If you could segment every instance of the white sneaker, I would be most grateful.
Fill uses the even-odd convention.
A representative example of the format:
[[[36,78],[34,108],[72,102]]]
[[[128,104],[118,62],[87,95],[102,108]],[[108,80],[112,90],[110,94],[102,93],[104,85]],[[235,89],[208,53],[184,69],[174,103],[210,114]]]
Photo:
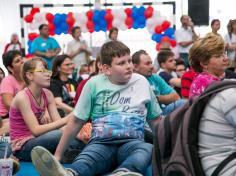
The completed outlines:
[[[37,170],[41,176],[73,176],[73,173],[65,169],[49,151],[44,148],[40,146],[37,146],[36,148],[35,146],[31,152],[31,155],[32,161]]]
[[[110,174],[109,176],[142,176],[142,174],[136,172],[132,172],[125,168],[121,168],[121,169],[116,171],[116,172]]]

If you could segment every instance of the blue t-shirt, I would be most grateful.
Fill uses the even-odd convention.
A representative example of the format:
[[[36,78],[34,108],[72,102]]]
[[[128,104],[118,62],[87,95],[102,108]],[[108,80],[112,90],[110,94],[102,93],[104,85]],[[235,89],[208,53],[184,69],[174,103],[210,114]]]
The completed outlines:
[[[128,138],[143,139],[144,137],[144,127],[146,119],[154,119],[160,116],[161,110],[156,98],[147,81],[143,76],[137,74],[133,74],[129,82],[123,85],[116,85],[111,83],[106,75],[102,74],[94,77],[89,80],[84,87],[81,94],[80,98],[75,107],[74,114],[77,118],[87,121],[89,117],[92,119],[92,133],[91,138],[94,139],[130,139]]]
[[[150,77],[146,77],[148,81],[151,86],[152,90],[153,90],[155,95],[157,96],[158,95],[167,95],[171,93],[174,93],[175,91],[172,87],[167,84],[160,76],[156,74],[152,74]]]
[[[32,47],[31,52],[34,53],[37,51],[44,52],[51,50],[53,50],[61,47],[59,46],[58,42],[54,39],[55,38],[49,37],[46,39],[44,39],[40,36],[36,38],[32,43]],[[49,69],[53,68],[52,67],[53,58],[49,58],[43,57],[43,59],[47,62],[48,66]]]

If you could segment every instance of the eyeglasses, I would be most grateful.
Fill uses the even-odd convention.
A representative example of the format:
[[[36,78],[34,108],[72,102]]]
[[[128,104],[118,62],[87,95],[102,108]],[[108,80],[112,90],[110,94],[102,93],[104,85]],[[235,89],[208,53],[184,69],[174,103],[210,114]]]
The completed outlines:
[[[29,70],[29,72],[33,72],[31,73],[36,72],[45,74],[46,73],[50,75],[51,76],[52,75],[52,71],[51,70],[43,69],[37,69],[33,70]]]
[[[217,54],[212,55],[212,57],[220,58],[224,58],[227,57],[227,51]]]
[[[180,70],[176,70],[176,72],[182,72],[186,70],[184,69],[178,69]]]

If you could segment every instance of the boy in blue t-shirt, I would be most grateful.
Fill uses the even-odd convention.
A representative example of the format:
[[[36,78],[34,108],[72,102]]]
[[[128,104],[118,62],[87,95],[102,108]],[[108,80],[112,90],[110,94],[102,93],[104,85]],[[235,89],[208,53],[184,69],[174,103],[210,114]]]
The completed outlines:
[[[69,176],[77,175],[81,176],[96,175],[100,175],[112,172],[112,175],[123,175],[138,176],[145,173],[146,168],[151,164],[152,145],[144,142],[144,128],[146,120],[152,128],[159,120],[161,110],[151,89],[148,82],[143,76],[133,73],[133,65],[130,55],[130,51],[128,47],[122,43],[117,41],[111,41],[103,45],[101,49],[101,59],[104,74],[95,76],[88,81],[83,89],[79,100],[65,130],[55,153],[54,157],[45,149],[41,147],[34,148],[31,153],[33,162],[41,175],[54,176],[62,175]],[[88,144],[69,167],[69,169],[64,169],[59,162],[68,145],[69,141],[76,136],[84,124],[91,117],[93,128],[90,140]]]

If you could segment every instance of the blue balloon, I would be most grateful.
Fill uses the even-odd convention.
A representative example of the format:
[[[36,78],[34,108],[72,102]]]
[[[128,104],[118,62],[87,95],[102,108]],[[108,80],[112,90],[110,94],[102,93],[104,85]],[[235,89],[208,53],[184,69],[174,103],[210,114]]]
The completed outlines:
[[[139,7],[138,12],[139,16],[143,16],[145,11],[145,7],[144,6],[140,6],[140,9]]]
[[[172,37],[174,35],[175,31],[173,28],[169,28],[165,30],[164,34],[168,36],[168,37]]]
[[[163,36],[160,34],[153,34],[152,36],[152,40],[157,41],[155,42],[160,43],[161,40]]]
[[[32,44],[32,41],[28,40],[27,45],[28,43],[29,48]]]
[[[92,18],[94,23],[100,22],[99,21],[100,17],[100,13],[99,10],[94,10],[93,18]]]
[[[139,22],[137,23],[141,24],[139,25],[144,24],[145,26],[146,22],[146,18],[144,16],[140,16],[137,21]]]
[[[103,18],[105,17],[106,13],[106,11],[105,10],[101,10],[100,13],[100,17]]]
[[[61,21],[65,22],[67,17],[67,14],[61,14]]]
[[[62,33],[60,28],[56,28],[55,30],[55,34],[60,35]]]
[[[135,5],[132,9],[132,17],[135,22],[136,20],[139,16],[138,11],[138,9]]]
[[[135,21],[133,22],[133,26],[131,26],[135,29],[138,29],[139,28],[139,24]]]
[[[60,23],[61,19],[61,15],[57,13],[56,15],[55,13],[54,20],[53,21],[55,25],[58,25]]]
[[[95,25],[94,29],[96,32],[100,31],[100,26],[96,25]]]
[[[68,29],[68,25],[65,23],[61,23],[60,27],[61,31],[67,31]]]
[[[101,20],[99,23],[99,26],[102,28],[106,28],[107,26],[107,22],[105,20]]]

